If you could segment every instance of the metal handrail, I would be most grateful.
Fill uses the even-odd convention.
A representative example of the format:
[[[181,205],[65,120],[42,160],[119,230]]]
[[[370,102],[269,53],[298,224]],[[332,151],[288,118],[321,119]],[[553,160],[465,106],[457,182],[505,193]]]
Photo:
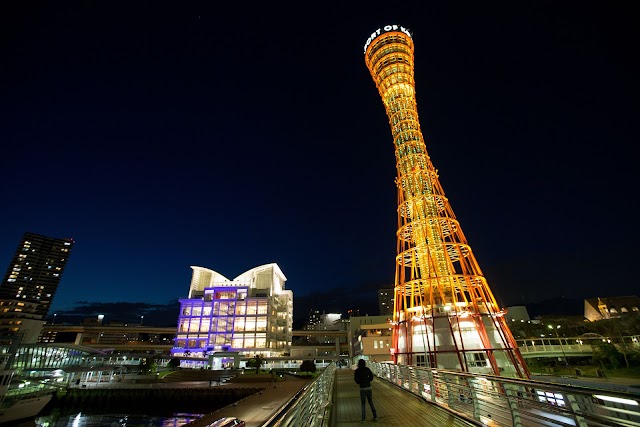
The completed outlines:
[[[623,426],[628,427],[640,427],[640,394],[621,392],[494,376],[479,376],[473,374],[412,366],[370,362],[369,366],[376,375],[428,401],[464,417],[489,426],[524,427],[535,427],[539,426],[556,427],[574,426],[579,427]]]
[[[307,427],[326,426],[328,423],[330,406],[334,383],[336,366],[335,363],[331,363],[324,370],[321,375],[295,395],[278,410],[262,427],[286,427],[290,426],[301,427]]]

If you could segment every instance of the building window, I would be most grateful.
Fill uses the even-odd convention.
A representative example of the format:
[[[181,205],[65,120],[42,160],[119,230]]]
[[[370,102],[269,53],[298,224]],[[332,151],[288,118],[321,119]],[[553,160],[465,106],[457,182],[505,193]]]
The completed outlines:
[[[485,367],[487,366],[485,353],[480,352],[478,353],[471,353],[469,354],[467,359],[469,366],[476,367]]]
[[[237,315],[244,316],[246,313],[246,303],[244,302],[238,302],[236,305],[235,310],[235,314]]]

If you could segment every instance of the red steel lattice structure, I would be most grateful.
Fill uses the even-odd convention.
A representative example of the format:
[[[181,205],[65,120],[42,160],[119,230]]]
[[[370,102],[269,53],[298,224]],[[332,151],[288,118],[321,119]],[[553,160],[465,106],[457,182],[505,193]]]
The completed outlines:
[[[394,362],[469,372],[528,378],[530,373],[505,320],[505,311],[499,308],[438,179],[438,174],[429,157],[420,127],[416,104],[414,74],[414,44],[410,33],[405,27],[388,25],[373,32],[364,47],[365,61],[382,99],[389,119],[395,147],[398,195],[398,219],[394,314],[393,355]]]

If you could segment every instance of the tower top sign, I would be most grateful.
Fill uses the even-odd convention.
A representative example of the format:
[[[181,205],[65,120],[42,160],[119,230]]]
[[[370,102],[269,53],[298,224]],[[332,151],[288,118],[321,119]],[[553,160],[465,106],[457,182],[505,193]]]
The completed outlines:
[[[407,28],[397,25],[387,25],[381,28],[380,28],[373,32],[367,40],[364,46],[364,51],[366,54],[366,50],[373,40],[381,34],[386,32],[397,31],[402,32],[411,38],[411,34]]]

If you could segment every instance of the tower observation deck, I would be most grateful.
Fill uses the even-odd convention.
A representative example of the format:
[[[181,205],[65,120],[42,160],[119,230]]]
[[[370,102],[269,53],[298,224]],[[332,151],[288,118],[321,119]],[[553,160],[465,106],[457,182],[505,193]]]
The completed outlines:
[[[429,157],[419,123],[416,103],[414,73],[414,44],[409,30],[398,25],[388,25],[373,32],[364,46],[365,61],[384,104],[391,128],[396,157],[398,198],[398,219],[392,355],[394,362],[476,373],[528,378],[530,373],[504,318],[506,312],[499,308],[438,179],[438,174]]]

